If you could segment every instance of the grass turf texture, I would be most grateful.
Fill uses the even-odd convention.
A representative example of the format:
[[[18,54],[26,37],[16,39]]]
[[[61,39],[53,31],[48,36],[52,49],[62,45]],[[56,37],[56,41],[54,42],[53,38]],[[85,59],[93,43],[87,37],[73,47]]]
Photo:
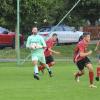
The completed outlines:
[[[61,52],[61,55],[55,55],[54,54],[55,58],[60,58],[73,57],[73,53],[75,46],[75,44],[71,44],[73,45],[65,45],[55,46],[53,49],[57,51]],[[0,50],[0,58],[16,58],[16,50],[10,48],[6,48],[2,50]],[[29,50],[25,48],[21,48],[20,51],[20,56],[23,60],[24,59],[30,54],[30,50]],[[94,51],[96,45],[94,44],[91,45],[90,44],[88,49],[90,50],[93,50]],[[92,57],[95,57],[96,56],[96,52],[92,52],[94,53],[90,56]]]
[[[88,72],[86,69],[86,72],[84,76],[81,79],[80,83],[77,83],[74,79],[73,74],[77,69],[75,65],[71,62],[57,62],[57,64],[53,67],[54,77],[50,78],[48,75],[47,71],[46,70],[44,75],[43,75],[40,73],[41,80],[34,80],[33,77],[32,72],[33,74],[33,68],[31,64],[31,62],[26,62],[25,64],[18,66],[17,67],[16,63],[0,63],[0,100],[67,100],[65,99],[70,100],[95,100],[100,98],[100,82],[95,82],[98,87],[99,88],[89,88],[88,76]],[[94,61],[93,66],[94,64],[94,68],[96,71],[96,67],[97,65]]]

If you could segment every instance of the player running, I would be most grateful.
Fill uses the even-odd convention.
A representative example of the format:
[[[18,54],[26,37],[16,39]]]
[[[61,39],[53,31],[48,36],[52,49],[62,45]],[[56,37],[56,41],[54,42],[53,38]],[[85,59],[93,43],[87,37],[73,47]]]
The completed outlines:
[[[46,60],[46,65],[47,63],[49,67],[52,67],[55,63],[52,55],[55,54],[60,54],[60,52],[55,51],[52,49],[55,45],[57,42],[57,35],[58,34],[54,33],[51,38],[49,38],[46,42],[47,47],[46,47],[44,52]],[[45,67],[43,66],[39,66],[39,70],[43,72]]]
[[[37,27],[33,27],[32,30],[32,35],[28,37],[26,45],[27,48],[31,49],[32,62],[34,67],[34,73],[33,71],[34,77],[35,79],[39,80],[40,79],[38,73],[39,73],[38,70],[38,62],[41,62],[42,65],[48,69],[46,70],[48,70],[50,77],[52,73],[50,69],[46,63],[44,53],[44,49],[46,46],[46,44],[43,38],[39,35],[37,35],[38,30]],[[35,48],[34,46],[33,43],[34,44],[36,44]]]
[[[84,67],[88,67],[87,68],[89,72],[89,76],[90,86],[91,88],[95,88],[97,87],[93,84],[94,74],[93,67],[91,63],[91,62],[87,56],[91,55],[92,53],[91,49],[90,51],[87,51],[87,48],[90,41],[90,33],[83,33],[83,38],[76,46],[74,53],[74,62],[77,66],[79,70],[79,71],[75,73],[75,78],[79,83],[79,77],[83,75],[84,73]]]

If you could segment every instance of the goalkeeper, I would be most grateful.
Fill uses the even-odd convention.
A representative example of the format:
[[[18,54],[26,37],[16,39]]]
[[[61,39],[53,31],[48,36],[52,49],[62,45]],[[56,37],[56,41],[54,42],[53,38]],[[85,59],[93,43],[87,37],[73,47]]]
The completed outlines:
[[[33,63],[34,69],[33,74],[35,79],[39,80],[40,79],[38,73],[39,73],[38,70],[38,62],[39,62],[44,66],[46,67],[50,76],[52,75],[52,73],[50,69],[46,63],[44,53],[44,49],[46,46],[46,44],[43,38],[39,35],[37,35],[38,30],[37,27],[33,27],[32,30],[32,35],[28,37],[26,44],[26,47],[30,49],[31,49],[32,65]],[[37,45],[34,45],[35,44]]]

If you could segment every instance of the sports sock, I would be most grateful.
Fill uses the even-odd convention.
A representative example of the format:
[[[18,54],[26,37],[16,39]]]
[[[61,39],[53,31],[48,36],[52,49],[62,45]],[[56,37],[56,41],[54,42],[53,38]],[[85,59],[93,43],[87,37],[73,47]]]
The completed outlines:
[[[98,67],[97,68],[97,77],[100,77],[100,66]]]
[[[46,63],[46,67],[49,72],[51,71],[51,70],[47,64]]]
[[[90,84],[93,84],[94,74],[93,72],[89,72],[89,76]]]
[[[34,73],[37,74],[38,74],[38,66],[36,64],[34,67]]]

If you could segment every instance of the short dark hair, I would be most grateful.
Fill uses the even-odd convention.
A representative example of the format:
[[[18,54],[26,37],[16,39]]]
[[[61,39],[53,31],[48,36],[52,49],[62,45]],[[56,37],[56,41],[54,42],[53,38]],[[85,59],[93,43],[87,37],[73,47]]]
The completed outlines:
[[[57,36],[57,34],[55,33],[51,36]]]
[[[90,32],[84,32],[83,34],[83,38],[84,37],[88,35],[92,35],[91,34]]]
[[[84,32],[82,36],[81,35],[78,42],[82,40],[83,40],[84,37],[88,35],[92,35],[91,34],[90,32]]]

